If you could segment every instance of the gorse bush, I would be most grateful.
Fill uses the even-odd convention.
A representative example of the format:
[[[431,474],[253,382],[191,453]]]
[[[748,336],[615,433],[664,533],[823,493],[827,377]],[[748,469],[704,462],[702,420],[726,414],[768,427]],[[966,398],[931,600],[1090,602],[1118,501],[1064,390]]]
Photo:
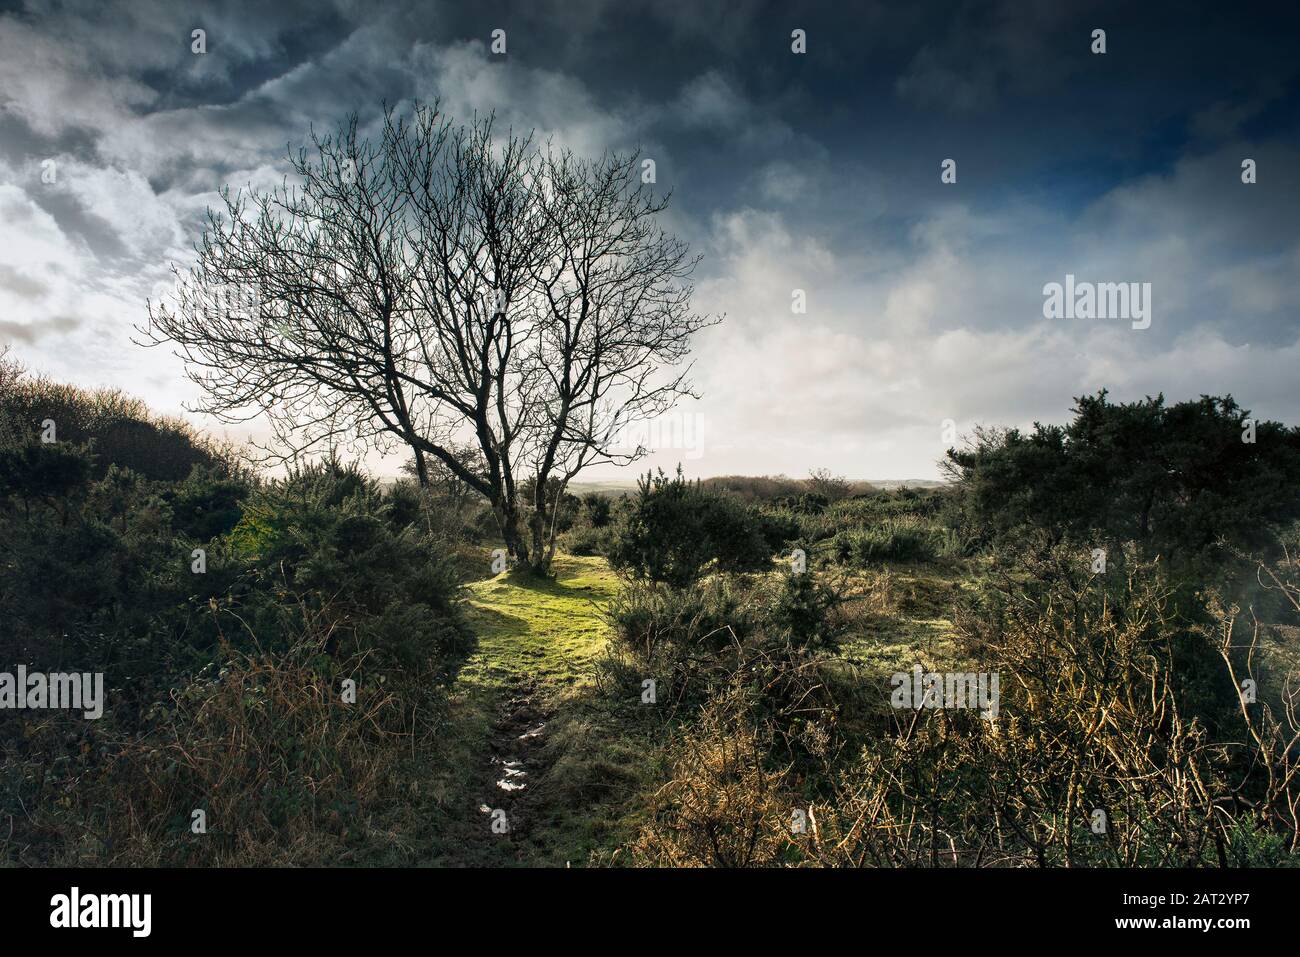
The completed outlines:
[[[734,687],[708,702],[694,723],[680,730],[667,752],[673,770],[667,782],[654,794],[652,821],[614,858],[617,863],[657,867],[753,867],[775,864],[790,843],[788,836],[792,809],[800,805],[788,769],[772,759],[774,736],[769,723],[753,719],[746,706],[746,695]]]
[[[888,491],[869,488],[854,495],[851,490],[863,485],[825,478],[800,481],[778,478],[747,481],[734,476],[689,484],[680,475],[672,480],[663,475],[646,477],[617,525],[613,541],[602,551],[594,535],[573,536],[570,547],[582,548],[581,554],[607,554],[615,568],[635,577],[683,586],[710,570],[740,572],[764,570],[774,555],[788,557],[795,547],[823,562],[827,558],[849,567],[863,567],[885,562],[928,562],[971,555],[978,541],[945,522],[952,490],[900,488]]]
[[[62,495],[54,499],[23,482],[9,483],[10,494],[0,503],[0,532],[7,543],[0,571],[0,613],[10,625],[0,633],[0,652],[6,660],[40,670],[66,669],[104,671],[111,686],[131,689],[118,700],[149,695],[171,665],[176,635],[184,632],[193,607],[214,597],[229,583],[219,571],[208,577],[190,574],[191,541],[176,535],[169,506],[151,485],[135,473],[112,466],[100,480],[93,480],[89,453],[66,446],[24,447],[20,451],[21,460],[37,463],[37,475],[57,461]]]
[[[812,471],[807,479],[796,479],[784,475],[753,476],[731,475],[703,479],[701,484],[705,491],[730,495],[750,504],[766,503],[780,506],[809,496],[825,501],[836,501],[850,495],[869,493],[874,489],[868,482],[851,482],[833,475],[826,469]]]
[[[59,469],[62,494],[55,500],[34,490],[30,481],[10,481],[0,522],[9,544],[0,609],[14,625],[0,644],[12,660],[48,670],[75,663],[77,670],[103,671],[121,689],[120,703],[141,703],[212,659],[224,641],[238,648],[281,648],[302,626],[302,609],[329,607],[338,615],[333,642],[349,651],[370,646],[401,658],[447,655],[464,639],[454,569],[445,549],[413,525],[397,526],[391,506],[374,482],[357,471],[333,465],[313,467],[256,489],[198,471],[181,483],[156,483],[115,465],[96,481],[87,453],[61,444],[0,451],[0,462],[32,462],[37,476]],[[204,549],[205,572],[196,575],[191,567],[196,546]],[[196,615],[195,610],[212,604],[218,616]]]
[[[330,462],[294,471],[287,479],[271,483],[256,492],[245,505],[243,518],[230,535],[236,561],[247,566],[251,593],[289,596],[309,607],[331,609],[333,642],[348,651],[374,650],[409,666],[430,655],[448,655],[460,645],[467,634],[457,609],[458,583],[444,544],[422,532],[416,524],[403,524],[378,484],[354,468]],[[252,607],[254,630],[260,635],[274,635],[283,621],[279,602]]]
[[[73,447],[66,444],[47,444],[30,441],[0,446],[0,497],[15,501],[28,511],[32,505],[56,504],[87,484],[94,469],[93,457],[87,447]]]
[[[608,555],[613,548],[619,525],[626,511],[623,500],[615,500],[600,493],[588,493],[581,498],[581,507],[575,519],[559,539],[560,546],[570,554],[579,556]]]
[[[813,541],[806,533],[806,521],[811,516],[785,508],[775,508],[763,507],[758,513],[761,532],[768,550],[773,553],[782,552],[798,544]]]
[[[608,496],[597,493],[588,493],[582,497],[582,513],[587,522],[591,527],[599,529],[609,525],[613,516],[613,504]]]
[[[90,723],[64,711],[0,723],[0,804],[29,809],[0,842],[0,858],[27,863],[215,864],[335,863],[375,827],[373,817],[399,806],[405,782],[399,770],[417,740],[431,747],[450,667],[469,636],[460,606],[455,550],[431,495],[400,485],[385,490],[359,470],[330,461],[267,483],[255,480],[233,460],[176,428],[172,440],[138,446],[122,438],[157,427],[154,421],[123,425],[143,411],[130,401],[0,377],[0,536],[6,543],[0,559],[0,660],[36,671],[104,672],[104,717]],[[56,418],[59,442],[42,443],[26,419]],[[190,835],[190,810],[206,808],[210,827],[204,841]],[[341,701],[342,680],[357,681],[356,704]],[[23,401],[54,401],[54,414]]]
[[[753,607],[746,602],[747,592],[742,586],[725,577],[717,577],[679,589],[634,583],[625,588],[611,601],[607,614],[619,640],[644,660],[652,660],[669,648],[673,654],[687,655],[697,648],[720,648],[736,638],[748,636],[757,625]]]
[[[175,529],[170,505],[142,477],[115,467],[53,506],[9,507],[0,517],[16,546],[4,568],[3,611],[20,626],[5,634],[4,656],[38,670],[104,671],[108,700],[104,719],[89,723],[58,713],[36,728],[9,724],[0,739],[0,796],[40,808],[5,848],[31,862],[118,861],[131,864],[330,863],[364,832],[371,812],[398,801],[403,782],[395,769],[415,738],[429,742],[450,660],[468,639],[451,558],[415,524],[397,525],[394,508],[376,484],[355,470],[327,463],[248,491],[235,529],[206,543],[206,573],[191,572],[191,538]],[[181,489],[175,499],[228,501],[228,490],[196,478],[197,489]],[[204,807],[212,823],[211,842],[189,839],[189,811]],[[339,694],[343,677],[358,681],[357,704],[344,707]],[[201,507],[195,514],[226,526],[231,516]],[[58,830],[81,837],[74,846],[49,839]],[[135,814],[105,813],[126,806]]]
[[[846,735],[835,699],[816,701],[800,727],[756,711],[733,691],[713,694],[699,712],[709,718],[683,732],[670,750],[672,768],[653,817],[627,849],[634,863],[872,866],[1224,866],[1295,863],[1299,847],[1300,773],[1295,660],[1288,654],[1265,651],[1257,622],[1244,631],[1231,610],[1210,605],[1208,627],[1192,624],[1159,567],[1129,547],[1099,576],[1075,550],[1058,550],[997,582],[991,594],[970,606],[957,623],[964,649],[986,669],[1003,675],[998,713],[991,721],[976,711],[943,709],[896,711],[890,728],[868,735]],[[1247,676],[1269,691],[1248,706],[1238,697],[1236,723],[1216,729],[1201,714],[1200,691],[1186,685],[1183,662],[1194,639],[1219,658],[1219,682],[1236,689]],[[1300,586],[1290,565],[1261,571],[1300,616]],[[790,833],[790,809],[803,811],[804,833]],[[746,686],[739,670],[731,687]]]
[[[707,566],[722,572],[758,571],[770,567],[771,555],[757,511],[729,496],[706,492],[696,483],[685,481],[679,468],[676,478],[668,478],[662,471],[656,476],[649,475],[639,483],[638,492],[617,528],[608,554],[612,567],[633,577],[684,587],[699,578]]]
[[[1105,575],[1093,574],[1076,553],[1058,551],[995,591],[994,600],[974,606],[958,621],[959,635],[985,668],[1016,679],[1002,682],[1001,712],[993,724],[969,713],[925,712],[920,723],[906,715],[897,732],[861,767],[893,813],[884,821],[923,820],[936,810],[943,815],[943,834],[928,826],[913,827],[909,845],[883,829],[863,840],[882,840],[874,850],[901,864],[956,858],[958,862],[1149,866],[1229,864],[1246,833],[1261,827],[1283,835],[1292,851],[1296,848],[1295,811],[1299,797],[1293,749],[1296,730],[1255,733],[1240,710],[1237,725],[1214,731],[1203,716],[1203,691],[1187,684],[1184,668],[1194,625],[1172,603],[1173,592],[1158,567],[1131,549],[1115,556]],[[1218,682],[1233,690],[1231,641],[1204,651],[1220,655]],[[1236,803],[1250,812],[1235,821],[1217,809]]]
[[[597,527],[583,523],[575,525],[559,537],[560,545],[571,554],[580,556],[607,555],[612,547],[614,539],[614,530],[612,526]]]
[[[796,496],[783,496],[775,499],[773,505],[801,515],[819,515],[826,511],[830,504],[830,498],[824,494],[809,492]]]
[[[179,483],[170,484],[161,491],[160,497],[170,508],[173,527],[178,534],[199,542],[206,542],[227,534],[239,523],[243,514],[241,506],[251,491],[251,485],[242,479],[229,476],[223,470],[208,466],[196,466],[188,477]]]
[[[1076,399],[1075,418],[1066,426],[1038,425],[1028,434],[1013,430],[978,430],[970,449],[949,451],[949,470],[961,485],[953,519],[989,541],[1031,528],[1047,532],[1053,541],[1085,542],[1095,536],[1136,541],[1146,552],[1205,576],[1229,556],[1223,545],[1258,553],[1272,544],[1278,532],[1300,515],[1300,430],[1269,421],[1256,421],[1230,397],[1212,397],[1166,406],[1162,396],[1125,404],[1111,403],[1104,392]]]
[[[783,577],[781,586],[769,600],[764,609],[767,613],[777,635],[796,647],[832,647],[841,636],[844,629],[844,621],[837,613],[841,599],[834,589],[808,574],[795,574]]]
[[[778,504],[761,507],[760,519],[765,539],[771,551],[787,554],[796,547],[821,560],[828,559],[850,568],[865,568],[884,562],[922,563],[970,556],[977,543],[945,523],[942,517],[946,502],[952,497],[948,490],[902,488],[891,491],[874,491],[835,501],[822,501],[823,496],[808,495],[801,499],[777,499]]]
[[[650,584],[632,584],[610,603],[608,616],[619,640],[648,660],[667,647],[681,656],[722,649],[736,642],[789,643],[797,647],[833,644],[840,634],[840,623],[833,615],[840,601],[832,588],[808,575],[783,575],[777,578],[744,581],[720,575],[678,590]]]
[[[0,376],[0,433],[10,445],[38,441],[47,420],[53,422],[56,440],[78,446],[93,443],[96,474],[101,476],[113,464],[154,480],[182,481],[195,469],[217,469],[229,475],[248,479],[252,473],[233,447],[202,436],[184,421],[151,414],[145,403],[118,390],[87,390],[20,373]]]
[[[675,706],[697,707],[743,672],[758,697],[757,709],[780,714],[800,700],[806,705],[818,697],[808,689],[817,683],[817,655],[836,645],[847,627],[837,591],[805,574],[747,579],[719,575],[680,589],[649,583],[633,583],[611,602],[607,614],[614,633],[614,659],[609,665],[621,676],[657,674],[666,696]],[[619,656],[634,663],[630,671],[620,666]]]
[[[839,532],[832,541],[833,554],[842,563],[863,567],[884,561],[899,562],[929,562],[952,553],[954,546],[951,538],[944,530],[914,521],[891,519],[876,525]]]

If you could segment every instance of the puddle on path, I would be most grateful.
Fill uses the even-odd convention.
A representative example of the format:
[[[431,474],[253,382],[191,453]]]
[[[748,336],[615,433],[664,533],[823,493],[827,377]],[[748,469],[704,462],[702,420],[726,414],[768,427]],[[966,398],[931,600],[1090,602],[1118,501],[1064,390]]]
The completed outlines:
[[[491,761],[495,764],[500,764],[504,773],[502,777],[496,781],[496,786],[504,791],[510,792],[522,790],[527,787],[526,777],[528,772],[524,769],[521,762],[515,759],[501,760],[494,757]]]

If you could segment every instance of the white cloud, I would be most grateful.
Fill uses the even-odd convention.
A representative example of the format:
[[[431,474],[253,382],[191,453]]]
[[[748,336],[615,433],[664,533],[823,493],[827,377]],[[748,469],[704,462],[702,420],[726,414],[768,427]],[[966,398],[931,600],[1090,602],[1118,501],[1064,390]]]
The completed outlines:
[[[875,238],[834,250],[777,214],[749,209],[716,218],[708,246],[711,276],[698,290],[702,306],[731,313],[727,325],[705,336],[698,351],[703,398],[694,408],[711,423],[703,457],[685,464],[702,475],[754,470],[800,473],[817,463],[857,477],[933,476],[943,451],[942,422],[952,418],[963,432],[977,423],[1029,426],[1034,421],[1064,421],[1074,397],[1106,388],[1121,402],[1164,391],[1170,401],[1230,392],[1258,414],[1291,422],[1300,417],[1300,399],[1293,387],[1295,362],[1300,356],[1300,326],[1283,325],[1288,334],[1271,348],[1244,344],[1243,324],[1294,305],[1293,283],[1300,252],[1280,224],[1260,220],[1253,194],[1214,194],[1220,177],[1233,184],[1233,171],[1221,155],[1184,160],[1171,174],[1126,184],[1071,219],[1045,209],[1018,208],[1001,215],[977,214],[960,205],[943,205],[914,224],[896,261],[882,271],[867,252]],[[1041,284],[1066,272],[1102,281],[1154,281],[1156,316],[1152,330],[1133,330],[1127,322],[1044,319]],[[789,293],[796,286],[808,289],[809,315],[790,315]],[[650,460],[667,468],[683,456],[670,450]],[[1243,247],[1243,237],[1253,234],[1265,244]]]

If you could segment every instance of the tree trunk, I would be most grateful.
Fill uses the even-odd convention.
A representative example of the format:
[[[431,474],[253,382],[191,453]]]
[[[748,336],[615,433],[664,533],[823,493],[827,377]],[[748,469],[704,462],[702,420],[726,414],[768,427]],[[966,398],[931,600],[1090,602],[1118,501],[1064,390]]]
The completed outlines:
[[[527,565],[529,561],[529,547],[520,527],[520,518],[516,505],[504,499],[500,499],[492,505],[508,554],[515,564]]]
[[[423,450],[418,447],[413,447],[415,466],[418,483],[421,489],[428,489],[430,482],[427,463],[425,459]]]
[[[537,574],[545,574],[549,568],[551,555],[547,549],[548,544],[544,511],[535,508],[530,519],[530,529],[532,545],[532,557],[531,570]]]

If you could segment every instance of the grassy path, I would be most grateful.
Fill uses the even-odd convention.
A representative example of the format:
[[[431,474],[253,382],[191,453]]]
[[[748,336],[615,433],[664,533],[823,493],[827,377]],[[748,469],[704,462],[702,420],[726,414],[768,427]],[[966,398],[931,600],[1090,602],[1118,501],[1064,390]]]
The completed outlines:
[[[605,651],[607,629],[601,614],[604,605],[615,593],[618,583],[602,559],[562,556],[555,561],[555,580],[538,580],[526,575],[504,575],[470,584],[471,624],[479,638],[476,647],[460,670],[451,691],[447,736],[434,779],[431,866],[583,866],[592,852],[613,847],[625,830],[622,807],[635,788],[648,749],[623,731],[618,707],[596,693],[596,662]],[[508,833],[493,832],[493,819],[509,824]]]
[[[586,866],[595,854],[602,858],[634,835],[647,795],[666,769],[660,766],[663,729],[632,696],[599,689],[599,661],[606,652],[608,629],[602,614],[619,585],[603,558],[557,557],[552,581],[521,574],[502,575],[467,585],[471,622],[478,641],[450,687],[446,731],[419,788],[426,815],[416,857],[431,866]],[[877,676],[921,662],[936,667],[954,658],[950,604],[963,585],[961,574],[950,569],[891,569],[864,613],[840,651],[846,660]],[[491,823],[503,815],[509,831],[496,834]]]

